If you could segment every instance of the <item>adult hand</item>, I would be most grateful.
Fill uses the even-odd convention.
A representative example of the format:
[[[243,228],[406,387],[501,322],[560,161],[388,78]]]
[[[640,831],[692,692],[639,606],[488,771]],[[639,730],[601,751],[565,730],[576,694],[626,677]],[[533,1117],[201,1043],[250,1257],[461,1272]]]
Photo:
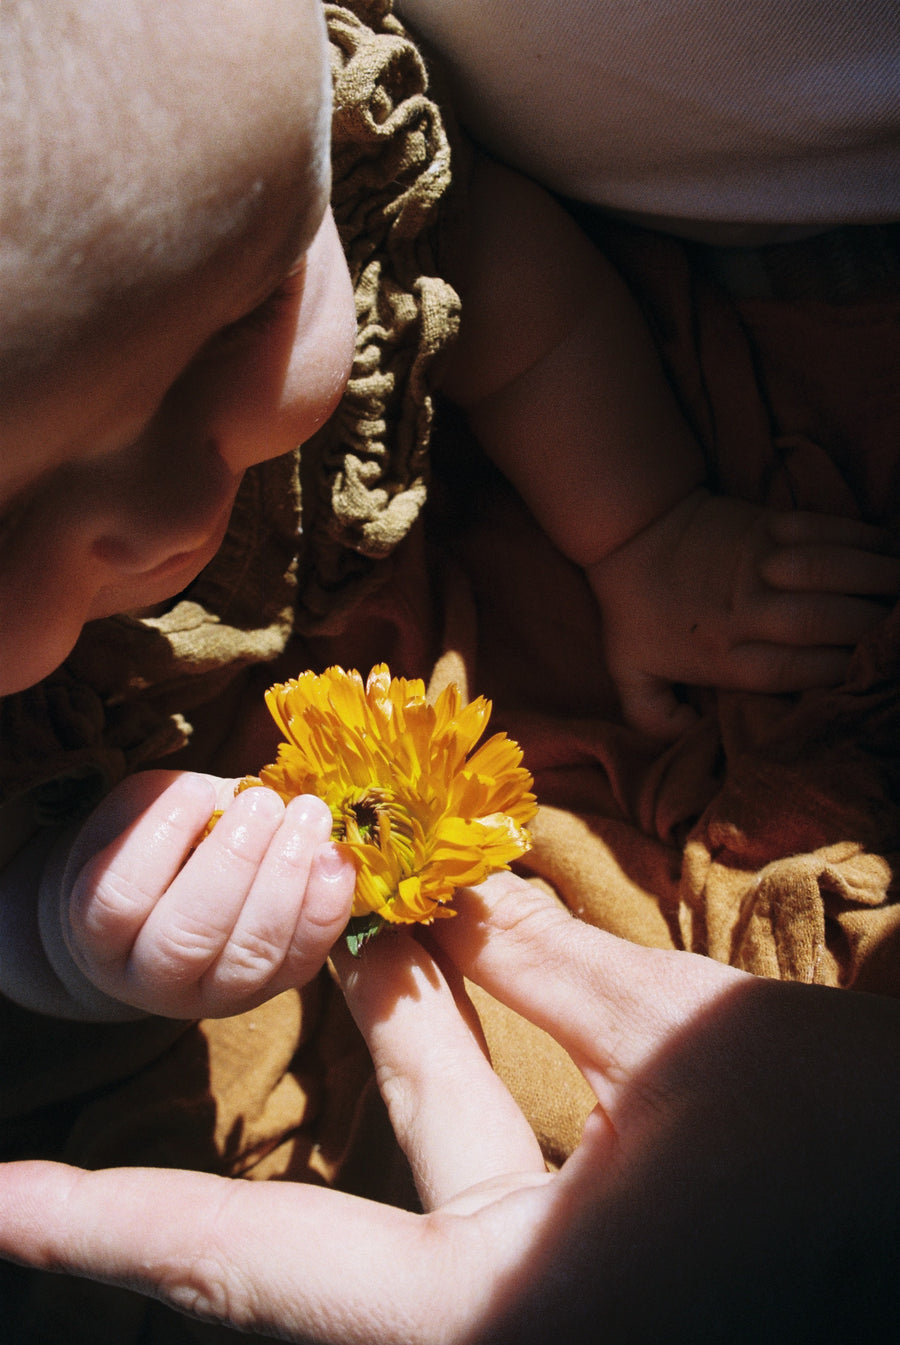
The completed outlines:
[[[895,1261],[900,1203],[896,1141],[900,1112],[896,1062],[900,1005],[860,994],[763,981],[692,955],[641,949],[584,926],[513,875],[501,875],[459,898],[460,915],[433,932],[437,960],[408,935],[383,936],[357,962],[339,961],[348,999],[369,1042],[395,1128],[410,1158],[426,1213],[419,1215],[304,1186],[237,1182],[191,1173],[132,1170],[83,1173],[51,1164],[10,1165],[0,1173],[0,1251],[21,1261],[131,1285],[189,1311],[296,1340],[359,1342],[588,1341],[637,1342],[881,1340],[900,1307]],[[459,969],[556,1036],[580,1064],[599,1098],[580,1147],[558,1174],[546,1174],[526,1122],[485,1062],[477,1036],[453,998]]]

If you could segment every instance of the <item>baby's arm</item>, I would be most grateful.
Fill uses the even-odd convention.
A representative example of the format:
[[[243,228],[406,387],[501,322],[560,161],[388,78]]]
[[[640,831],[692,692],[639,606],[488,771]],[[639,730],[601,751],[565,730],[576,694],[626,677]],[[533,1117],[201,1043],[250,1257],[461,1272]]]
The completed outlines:
[[[663,372],[646,324],[621,277],[560,206],[535,183],[484,158],[476,167],[471,192],[469,241],[460,279],[464,300],[462,329],[444,385],[449,396],[464,408],[486,452],[514,484],[553,541],[572,559],[585,567],[614,550],[698,487],[706,476],[703,455],[681,415]]]
[[[673,682],[781,693],[837,682],[846,668],[852,646],[886,611],[879,600],[900,594],[900,562],[890,553],[894,542],[883,530],[825,515],[777,513],[737,500],[713,496],[704,488],[704,458],[675,401],[644,320],[621,278],[569,217],[539,186],[485,159],[476,170],[472,193],[470,243],[460,282],[465,303],[460,341],[447,375],[446,390],[465,410],[487,453],[512,481],[557,547],[584,569],[602,609],[606,659],[628,721],[651,734],[671,738],[689,723],[694,713],[676,698]]]
[[[232,800],[233,782],[191,773],[153,771],[132,776],[111,792],[80,829],[49,845],[46,833],[32,839],[0,876],[0,991],[25,1007],[59,1017],[104,1021],[137,1017],[146,1012],[185,1019],[238,1013],[313,977],[348,919],[356,873],[330,842],[331,816],[322,801],[306,796],[286,805],[270,790],[251,788]],[[226,809],[214,831],[200,839],[215,807]]]

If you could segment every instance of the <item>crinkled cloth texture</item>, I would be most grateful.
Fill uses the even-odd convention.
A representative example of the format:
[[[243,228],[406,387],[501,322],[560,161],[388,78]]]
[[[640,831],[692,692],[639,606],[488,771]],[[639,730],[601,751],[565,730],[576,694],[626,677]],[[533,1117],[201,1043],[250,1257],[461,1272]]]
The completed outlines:
[[[480,515],[444,538],[463,563],[477,620],[468,653],[472,684],[494,696],[497,719],[523,746],[543,808],[534,826],[535,848],[525,862],[583,917],[639,941],[691,949],[762,975],[897,994],[900,981],[900,609],[890,610],[857,649],[844,684],[795,696],[696,692],[697,724],[679,740],[663,748],[622,725],[603,667],[601,626],[582,577],[540,539],[531,519],[497,479],[483,472]],[[830,511],[895,527],[900,523],[900,254],[895,230],[893,268],[879,278],[867,273],[859,294],[838,303],[815,297],[734,297],[711,277],[723,261],[699,246],[605,222],[601,239],[630,282],[653,327],[673,384],[706,452],[711,476],[725,492],[775,507]],[[841,243],[794,244],[768,264],[832,277],[815,255]],[[848,258],[871,242],[864,230],[850,241]],[[794,291],[822,290],[797,275]],[[493,539],[504,536],[502,557]]]
[[[646,945],[690,950],[765,976],[897,996],[900,988],[900,607],[890,610],[859,646],[843,685],[790,697],[695,691],[698,719],[691,731],[664,748],[622,724],[613,687],[604,672],[601,620],[584,576],[551,546],[521,503],[473,447],[466,461],[457,423],[435,438],[436,479],[449,496],[433,500],[447,645],[456,651],[456,680],[493,698],[495,723],[521,743],[541,807],[531,829],[535,846],[519,866],[585,920]],[[774,255],[726,257],[654,233],[594,220],[600,241],[618,264],[645,310],[678,397],[706,452],[711,477],[724,491],[773,507],[825,510],[898,528],[900,513],[900,252],[896,228],[791,245]],[[494,1061],[529,1115],[550,1158],[569,1153],[593,1101],[576,1074],[543,1036],[477,996]],[[740,280],[750,271],[755,281],[724,288],[715,275]]]

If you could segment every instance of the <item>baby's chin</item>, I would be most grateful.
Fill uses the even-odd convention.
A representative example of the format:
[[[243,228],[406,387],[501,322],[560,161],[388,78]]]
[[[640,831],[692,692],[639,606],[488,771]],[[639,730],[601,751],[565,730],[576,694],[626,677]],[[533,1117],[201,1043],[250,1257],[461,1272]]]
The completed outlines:
[[[221,526],[203,547],[172,558],[132,583],[113,586],[103,589],[97,594],[88,619],[93,620],[116,615],[124,615],[140,619],[159,616],[169,609],[173,600],[190,584],[194,581],[219,550],[228,524],[228,513]]]
[[[172,602],[200,573],[218,551],[227,523],[227,515],[224,525],[203,547],[178,557],[130,584],[105,587],[96,594],[83,624],[99,619],[119,615],[142,618],[161,615],[171,606]],[[0,698],[23,691],[51,675],[71,653],[81,635],[83,627],[77,615],[69,613],[69,620],[52,623],[50,627],[34,634],[35,638],[17,643],[17,657],[5,657],[0,645]]]
[[[167,612],[181,593],[194,581],[211,558],[211,555],[198,564],[194,564],[179,570],[178,575],[167,582],[152,583],[131,599],[117,601],[113,595],[106,601],[98,598],[98,611],[91,614],[91,620],[118,615],[122,615],[138,619],[157,617]]]

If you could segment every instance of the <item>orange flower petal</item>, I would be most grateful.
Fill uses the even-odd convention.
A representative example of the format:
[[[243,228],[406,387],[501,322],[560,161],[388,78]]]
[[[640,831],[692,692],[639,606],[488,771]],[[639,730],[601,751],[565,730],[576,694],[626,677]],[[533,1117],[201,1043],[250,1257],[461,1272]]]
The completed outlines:
[[[464,706],[457,686],[449,684],[431,705],[421,679],[392,678],[386,664],[379,664],[363,680],[358,672],[333,667],[318,675],[308,671],[266,693],[267,706],[284,737],[275,761],[254,777],[287,799],[304,792],[321,796],[332,810],[335,838],[344,842],[358,868],[352,915],[376,914],[388,923],[426,922],[453,913],[446,907],[457,887],[482,881],[491,872],[504,868],[529,850],[530,842],[525,826],[536,810],[531,776],[523,766],[521,748],[499,732],[474,751],[490,716],[491,704],[481,696]]]

